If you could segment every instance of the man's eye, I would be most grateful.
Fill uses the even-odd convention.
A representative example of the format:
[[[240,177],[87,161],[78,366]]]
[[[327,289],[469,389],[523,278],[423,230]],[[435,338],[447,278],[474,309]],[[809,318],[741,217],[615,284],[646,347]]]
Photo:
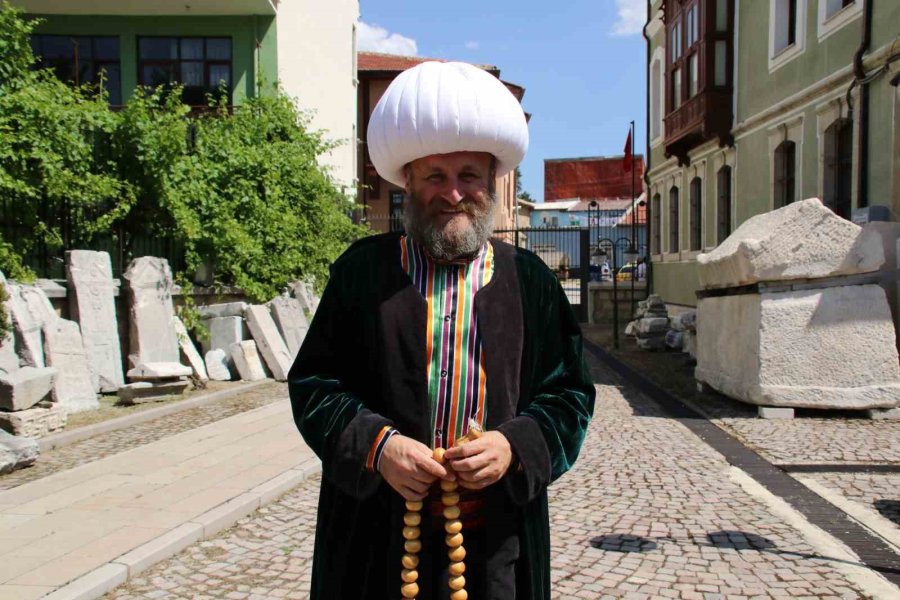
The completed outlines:
[[[443,180],[443,176],[442,176],[438,174],[434,174],[427,177],[427,181],[435,182],[435,183],[439,182]]]
[[[463,180],[468,181],[476,180],[479,176],[473,173],[464,173],[460,176]]]

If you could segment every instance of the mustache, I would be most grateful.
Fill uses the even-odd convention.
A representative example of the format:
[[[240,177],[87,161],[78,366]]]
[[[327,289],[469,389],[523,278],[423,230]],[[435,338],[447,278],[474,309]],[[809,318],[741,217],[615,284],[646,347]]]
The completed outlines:
[[[429,208],[432,213],[437,213],[445,210],[449,210],[463,212],[471,216],[476,216],[482,212],[479,208],[475,199],[470,196],[465,196],[461,201],[454,205],[442,199],[433,201]]]

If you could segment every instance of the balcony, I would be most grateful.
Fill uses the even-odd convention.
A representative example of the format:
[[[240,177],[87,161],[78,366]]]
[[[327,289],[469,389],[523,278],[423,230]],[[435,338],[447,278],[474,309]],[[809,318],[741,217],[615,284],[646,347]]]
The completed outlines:
[[[159,16],[166,15],[276,15],[279,0],[154,0],[150,2],[143,0],[14,0],[13,4],[32,14],[95,15]]]
[[[717,137],[720,145],[733,145],[733,139],[730,132],[732,105],[730,91],[721,89],[706,89],[686,101],[677,109],[669,113],[665,118],[665,139],[666,155],[676,156],[682,165],[689,163],[688,151]]]

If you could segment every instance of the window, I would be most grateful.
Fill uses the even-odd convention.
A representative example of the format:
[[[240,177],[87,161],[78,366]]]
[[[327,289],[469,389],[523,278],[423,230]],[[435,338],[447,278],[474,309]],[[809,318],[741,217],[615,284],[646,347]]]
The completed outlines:
[[[840,216],[849,220],[851,216],[852,206],[852,193],[851,189],[853,160],[852,159],[852,122],[848,119],[838,119],[826,129],[824,136],[824,204]]]
[[[701,250],[702,246],[702,180],[698,177],[694,177],[690,184],[690,250],[695,251]]]
[[[392,190],[390,193],[390,231],[399,231],[403,230],[403,191]]]
[[[688,63],[689,71],[689,97],[692,97],[697,94],[699,87],[699,77],[698,60],[699,54],[695,52],[690,58]]]
[[[52,69],[60,80],[71,82],[76,85],[89,84],[99,84],[102,78],[110,105],[122,105],[122,100],[119,38],[112,36],[82,36],[48,35],[32,35],[30,41],[33,52],[37,59],[36,67]]]
[[[212,94],[215,98],[220,92],[220,86],[224,86],[228,104],[231,104],[232,68],[232,42],[230,38],[212,37],[186,37],[182,38],[170,37],[140,37],[138,41],[138,76],[140,85],[149,86],[171,85],[177,83],[183,85],[182,99],[184,103],[193,106],[207,106],[207,94]]]
[[[854,4],[854,0],[819,0],[825,3],[825,18],[828,19],[830,18],[842,10],[842,9]]]
[[[677,68],[672,73],[672,98],[671,105],[673,110],[680,108],[682,95],[681,88],[681,69]]]
[[[796,43],[797,33],[797,0],[774,0],[775,4],[774,17],[774,52],[776,55]]]
[[[651,201],[651,225],[652,229],[651,248],[651,254],[659,254],[661,251],[661,199],[659,194],[655,194]]]
[[[673,186],[670,190],[669,195],[669,244],[668,251],[672,253],[680,251],[679,238],[679,191],[677,187]]]
[[[774,208],[781,208],[796,200],[795,191],[796,145],[793,141],[785,140],[774,151]]]
[[[731,199],[731,180],[732,174],[730,166],[724,165],[719,170],[717,174],[717,243],[720,244],[731,234],[731,208],[732,204]]]
[[[651,139],[656,139],[661,134],[660,95],[660,81],[661,65],[659,59],[653,61],[651,72],[650,87],[651,85],[650,103]]]

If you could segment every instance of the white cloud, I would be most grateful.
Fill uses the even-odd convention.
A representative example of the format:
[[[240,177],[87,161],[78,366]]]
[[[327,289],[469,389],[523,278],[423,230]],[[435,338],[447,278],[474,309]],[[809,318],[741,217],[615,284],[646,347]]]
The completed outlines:
[[[464,44],[466,48],[472,50],[476,50],[480,47],[480,43],[476,41],[468,41]]]
[[[615,36],[627,36],[641,33],[647,19],[646,8],[646,0],[616,0],[616,9],[618,17],[614,25],[611,33]]]
[[[414,56],[418,54],[417,44],[415,40],[396,33],[391,33],[380,26],[359,21],[357,44],[360,51],[376,52],[408,56]]]

